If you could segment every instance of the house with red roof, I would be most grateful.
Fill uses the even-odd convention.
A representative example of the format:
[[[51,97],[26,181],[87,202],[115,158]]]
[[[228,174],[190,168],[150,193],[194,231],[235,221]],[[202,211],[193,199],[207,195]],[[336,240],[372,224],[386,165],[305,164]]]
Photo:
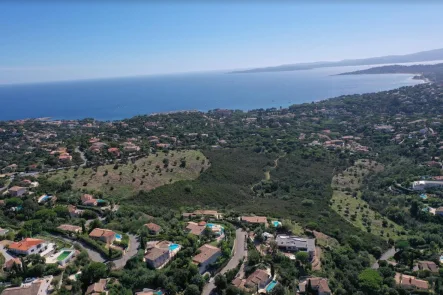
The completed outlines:
[[[39,239],[30,238],[26,238],[18,242],[14,242],[9,245],[9,251],[10,251],[18,255],[23,255],[38,254],[48,249],[48,244],[46,241]]]
[[[222,254],[221,250],[218,248],[209,244],[205,244],[198,249],[200,253],[196,255],[192,258],[192,262],[197,265],[198,265],[200,274],[203,274],[211,264],[215,262]]]
[[[109,147],[108,152],[112,154],[113,156],[118,157],[120,156],[120,152],[119,148],[113,147],[111,148],[110,149]]]
[[[111,230],[98,228],[93,229],[89,235],[90,238],[101,241],[109,245],[110,244],[112,244],[115,239],[115,237],[116,233]]]
[[[82,204],[86,206],[97,206],[98,202],[92,195],[88,194],[84,194],[81,198]]]
[[[401,288],[406,289],[420,289],[425,290],[429,289],[429,285],[428,281],[417,279],[416,277],[399,273],[396,273],[395,278],[396,284],[400,286]]]
[[[240,219],[241,221],[252,224],[262,224],[266,226],[267,228],[268,224],[267,219],[265,216],[242,216]]]
[[[150,234],[154,234],[155,235],[159,233],[160,233],[161,229],[162,229],[161,226],[160,226],[156,224],[151,222],[152,223],[145,224],[145,226],[149,231]]]
[[[3,268],[4,270],[8,270],[12,269],[15,264],[18,268],[20,268],[22,267],[22,263],[20,259],[18,258],[12,258],[10,259],[4,263]]]

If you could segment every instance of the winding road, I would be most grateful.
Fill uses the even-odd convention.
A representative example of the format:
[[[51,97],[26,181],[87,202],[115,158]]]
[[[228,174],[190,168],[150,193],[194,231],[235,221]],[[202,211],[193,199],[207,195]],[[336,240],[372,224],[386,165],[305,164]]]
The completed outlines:
[[[140,243],[138,239],[135,235],[129,234],[128,233],[129,239],[129,246],[127,250],[123,256],[119,259],[111,261],[115,264],[115,269],[119,269],[124,267],[129,259],[136,255],[137,254]]]
[[[371,266],[373,270],[374,269],[378,269],[379,267],[378,261],[381,260],[387,260],[395,255],[396,251],[396,250],[394,247],[387,250],[387,251],[383,253],[379,259]]]
[[[239,261],[243,259],[247,255],[246,240],[246,232],[242,229],[236,229],[236,238],[234,242],[234,253],[227,265],[220,271],[220,274],[224,274],[228,271],[237,267]],[[202,295],[209,295],[215,287],[214,280],[212,279],[203,287]],[[243,275],[243,264],[239,272],[242,277]]]

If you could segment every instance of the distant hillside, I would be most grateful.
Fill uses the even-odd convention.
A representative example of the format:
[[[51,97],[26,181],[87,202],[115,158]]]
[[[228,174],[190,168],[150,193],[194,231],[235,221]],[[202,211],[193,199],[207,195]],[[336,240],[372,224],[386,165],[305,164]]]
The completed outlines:
[[[432,65],[413,65],[409,66],[397,65],[385,66],[370,68],[369,69],[343,73],[338,75],[348,75],[371,74],[390,74],[397,73],[414,74],[418,74],[417,78],[425,78],[433,82],[443,82],[443,63]]]
[[[266,72],[289,71],[303,70],[328,67],[347,66],[372,65],[392,63],[420,62],[438,60],[443,60],[443,47],[442,49],[438,49],[403,55],[394,55],[361,59],[356,59],[344,60],[333,62],[328,61],[308,63],[303,63],[284,65],[261,68],[257,68],[245,70],[234,71],[230,73],[249,73]]]

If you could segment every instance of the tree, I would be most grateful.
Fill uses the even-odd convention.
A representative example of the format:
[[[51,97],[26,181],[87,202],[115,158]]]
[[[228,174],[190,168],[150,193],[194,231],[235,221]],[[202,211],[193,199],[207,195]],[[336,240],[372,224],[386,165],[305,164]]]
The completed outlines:
[[[31,254],[26,257],[26,262],[32,264],[34,266],[40,264],[45,264],[46,259],[42,257],[38,254]]]
[[[229,285],[226,289],[226,295],[239,295],[243,294],[242,290],[241,290],[238,288],[232,285]]]
[[[381,286],[383,282],[383,280],[381,276],[378,271],[369,268],[364,270],[360,273],[358,277],[361,288],[370,294],[377,294],[377,293]]]
[[[417,200],[412,200],[410,209],[410,213],[412,217],[417,217],[417,216],[419,212],[419,205]]]
[[[86,226],[85,225],[86,223],[84,219],[81,219],[81,221],[82,233],[86,233]]]
[[[187,286],[184,292],[184,295],[200,295],[200,291],[197,285],[193,284],[191,284]]]
[[[285,288],[281,285],[283,284],[277,284],[277,286],[276,284],[272,290],[271,290],[270,294],[273,295],[285,295]]]
[[[298,261],[302,264],[307,264],[305,263],[309,262],[309,255],[308,253],[303,251],[300,251],[296,253],[296,257],[297,261]]]
[[[102,263],[98,262],[92,262],[86,266],[82,271],[81,278],[80,276],[80,281],[86,286],[88,286],[93,283],[97,281],[101,278],[106,278],[107,276],[107,272],[108,270],[106,265]]]
[[[7,199],[5,203],[7,208],[15,207],[19,206],[23,204],[23,201],[21,199],[14,197],[12,198]]]
[[[169,164],[169,159],[168,158],[164,158],[162,162],[163,162],[165,168],[167,168]]]
[[[214,279],[214,283],[217,289],[221,291],[227,288],[227,280],[225,276],[223,275],[220,274],[216,275]]]
[[[90,224],[89,228],[91,231],[96,228],[101,228],[102,226],[102,222],[97,218],[98,219],[94,219]]]

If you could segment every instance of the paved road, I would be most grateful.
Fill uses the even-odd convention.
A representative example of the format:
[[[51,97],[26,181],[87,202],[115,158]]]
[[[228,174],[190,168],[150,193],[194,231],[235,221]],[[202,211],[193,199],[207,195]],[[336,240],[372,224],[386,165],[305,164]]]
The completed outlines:
[[[136,255],[137,254],[140,243],[135,235],[129,234],[128,233],[129,239],[129,246],[125,254],[120,259],[114,260],[113,261],[115,265],[115,269],[119,269],[124,267],[129,259]]]
[[[234,253],[232,257],[228,263],[220,272],[220,274],[224,274],[228,271],[232,269],[236,268],[240,260],[241,260],[246,256],[247,252],[245,245],[246,241],[245,236],[246,238],[246,232],[241,229],[237,229],[236,232],[235,246]],[[211,279],[208,284],[205,285],[202,292],[202,295],[209,295],[215,287],[213,279]],[[239,272],[241,277],[244,275],[244,269],[242,264]]]
[[[380,260],[387,260],[395,255],[396,251],[394,247],[387,250],[387,251],[383,253],[379,259]],[[372,266],[373,269],[378,269],[379,267],[378,261],[376,261]]]
[[[3,245],[0,245],[0,251],[3,255],[5,259],[5,262],[13,258],[14,258],[11,254],[10,255],[6,249]]]

